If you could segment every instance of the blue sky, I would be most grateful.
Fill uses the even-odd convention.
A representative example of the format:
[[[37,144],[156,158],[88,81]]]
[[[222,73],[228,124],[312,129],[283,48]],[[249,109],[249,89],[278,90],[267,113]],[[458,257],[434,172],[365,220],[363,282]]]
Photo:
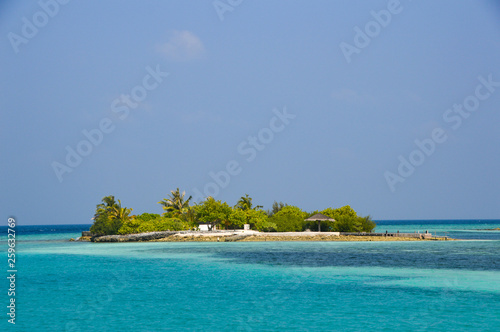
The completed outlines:
[[[113,194],[137,214],[144,212],[162,213],[158,202],[178,186],[189,195],[210,194],[233,205],[246,192],[267,209],[275,199],[312,211],[349,204],[362,215],[370,214],[375,219],[487,219],[500,217],[500,136],[499,125],[500,85],[500,6],[493,1],[287,1],[68,1],[45,0],[0,3],[0,129],[1,218],[16,216],[20,224],[90,223],[95,207],[103,196]]]

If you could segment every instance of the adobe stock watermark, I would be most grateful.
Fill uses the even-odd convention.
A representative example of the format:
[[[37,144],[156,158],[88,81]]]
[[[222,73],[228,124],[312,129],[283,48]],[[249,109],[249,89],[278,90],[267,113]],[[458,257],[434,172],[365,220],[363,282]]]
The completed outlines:
[[[8,247],[7,249],[8,257],[7,261],[8,265],[7,271],[9,283],[9,287],[7,291],[9,298],[7,309],[8,323],[15,325],[16,323],[16,280],[17,276],[16,255],[16,221],[14,217],[9,217],[7,221],[7,241]]]
[[[224,21],[224,16],[226,12],[233,12],[235,8],[239,6],[245,0],[214,0],[212,4],[221,22]]]
[[[103,142],[105,134],[109,134],[113,132],[116,127],[112,119],[108,117],[104,117],[99,122],[96,128],[82,130],[82,133],[85,138],[79,141],[74,148],[68,145],[65,147],[66,155],[64,162],[52,161],[51,166],[59,182],[63,182],[63,175],[71,172],[82,163],[83,159],[91,154],[94,148],[98,146]],[[148,65],[145,69],[147,73],[142,80],[142,84],[137,85],[130,90],[130,94],[121,94],[120,97],[113,100],[110,106],[111,111],[116,114],[120,120],[124,120],[129,116],[130,110],[138,107],[139,103],[145,100],[149,92],[155,90],[170,73],[160,71],[160,66],[157,64],[155,70]]]
[[[254,136],[248,136],[247,139],[241,142],[237,146],[237,151],[240,156],[245,157],[245,161],[249,163],[254,161],[260,151],[263,151],[274,139],[276,135],[284,130],[296,116],[287,112],[286,107],[283,107],[283,110],[273,109],[274,116],[270,119],[268,126],[263,128]],[[210,171],[208,174],[213,181],[206,183],[202,189],[194,188],[193,201],[198,202],[209,196],[216,197],[220,192],[220,190],[225,188],[229,185],[231,178],[241,173],[243,169],[240,162],[236,160],[229,160],[226,165],[225,169],[218,172]]]
[[[402,183],[414,173],[417,167],[421,166],[436,150],[438,145],[444,143],[449,138],[444,128],[437,127],[432,130],[430,137],[422,140],[414,140],[416,148],[408,154],[408,158],[401,155],[398,158],[399,164],[396,172],[385,171],[384,177],[391,192],[395,192],[397,183]],[[479,109],[481,102],[485,101],[495,92],[496,88],[500,87],[500,83],[493,80],[492,74],[489,74],[486,80],[482,75],[478,77],[479,84],[475,88],[474,93],[464,98],[462,104],[454,104],[452,108],[446,109],[442,116],[443,121],[452,127],[450,128],[455,131],[461,127],[464,120],[468,118]]]
[[[388,9],[383,9],[377,12],[373,10],[370,13],[373,19],[369,21],[365,24],[363,29],[356,25],[353,29],[355,33],[353,39],[353,43],[341,42],[339,46],[348,64],[352,62],[352,55],[361,53],[361,50],[370,45],[371,41],[381,33],[382,29],[387,27],[391,23],[393,16],[402,13],[403,7],[399,0],[388,0],[386,8]]]
[[[19,46],[22,44],[26,44],[38,34],[39,30],[46,26],[52,18],[53,18],[60,12],[60,5],[67,5],[71,0],[41,0],[37,2],[40,8],[41,9],[34,13],[30,20],[26,17],[21,17],[22,25],[19,34],[12,32],[7,33],[7,37],[15,53],[19,53]]]

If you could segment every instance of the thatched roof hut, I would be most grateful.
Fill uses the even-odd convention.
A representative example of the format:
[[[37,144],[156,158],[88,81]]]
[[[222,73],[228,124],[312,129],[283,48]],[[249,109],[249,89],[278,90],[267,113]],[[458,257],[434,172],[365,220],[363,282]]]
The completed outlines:
[[[321,221],[330,221],[335,222],[335,219],[329,217],[323,214],[319,213],[316,214],[306,219],[306,221],[317,221],[318,223],[318,230],[319,232],[321,231],[320,224],[321,226]]]

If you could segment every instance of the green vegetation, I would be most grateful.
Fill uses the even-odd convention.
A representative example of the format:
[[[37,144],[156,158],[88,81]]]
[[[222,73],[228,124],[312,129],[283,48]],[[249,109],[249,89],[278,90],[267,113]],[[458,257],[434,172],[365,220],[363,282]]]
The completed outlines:
[[[252,198],[247,194],[244,195],[246,196],[242,196],[239,200],[235,206],[236,209],[246,210],[255,209],[260,209],[264,206],[257,206],[254,208],[253,209]]]
[[[307,214],[307,218],[317,213],[320,213],[334,219],[336,222],[331,222],[321,221],[321,230],[328,232],[372,232],[376,225],[372,220],[370,216],[362,217],[357,215],[357,213],[348,205],[336,209],[331,207],[321,211],[315,211]],[[313,231],[318,231],[318,223],[316,222],[307,223],[305,227]]]
[[[322,211],[306,212],[298,207],[275,201],[272,206],[272,210],[264,211],[261,206],[252,204],[252,198],[247,194],[241,197],[233,207],[222,201],[209,197],[199,204],[190,205],[192,197],[185,198],[185,192],[181,192],[178,188],[166,198],[159,202],[164,211],[163,215],[158,214],[146,213],[139,215],[130,215],[131,209],[122,206],[120,200],[116,201],[114,196],[107,196],[102,199],[102,203],[97,205],[93,224],[90,231],[97,235],[128,234],[161,231],[197,230],[201,223],[210,225],[209,229],[242,229],[244,224],[249,224],[252,229],[267,232],[298,232],[307,230],[318,231],[319,223],[306,221],[307,218],[319,212],[335,220],[334,222],[328,221],[321,221],[321,231],[358,232],[372,232],[376,225],[369,216],[361,217],[348,205],[340,208],[328,208]]]
[[[93,234],[104,235],[117,234],[122,224],[130,219],[129,215],[132,209],[121,207],[121,201],[116,202],[114,196],[107,196],[102,199],[102,203],[98,204],[96,208],[96,212],[94,216],[94,222],[90,230]]]
[[[145,213],[138,216],[135,216],[122,224],[122,225],[118,231],[118,234],[129,234],[149,232],[160,231],[166,231],[170,230],[174,231],[185,230],[190,228],[190,224],[187,222],[180,219],[161,216],[158,214]]]
[[[198,220],[202,223],[206,223],[211,225],[213,230],[216,225],[222,224],[227,227],[229,224],[229,218],[231,214],[232,210],[230,206],[226,202],[222,203],[220,200],[216,200],[212,197],[208,197],[198,209],[197,214]]]
[[[181,195],[179,188],[177,188],[176,191],[171,191],[169,198],[165,198],[158,203],[162,205],[165,211],[165,215],[175,216],[177,217],[184,214],[188,212],[190,207],[189,203],[192,198],[192,195],[186,200],[184,199],[185,195],[184,190]]]
[[[245,211],[246,217],[246,224],[250,224],[251,228],[260,231],[276,231],[276,225],[270,221],[268,219],[267,215],[264,210],[260,209],[253,209]]]
[[[267,211],[267,213],[268,217],[272,217],[272,216],[280,211],[283,207],[287,206],[289,205],[282,202],[280,202],[274,201],[273,206],[272,204],[272,209]]]
[[[340,232],[371,232],[375,228],[376,224],[372,221],[370,216],[362,217],[358,216],[356,212],[348,205],[336,209],[330,208],[324,209],[321,213],[327,216],[336,220],[335,222],[326,224],[325,230],[335,231]]]
[[[304,220],[306,219],[307,213],[302,211],[300,208],[293,206],[284,206],[268,219],[276,225],[276,230],[279,232],[295,232],[304,230],[305,222]]]

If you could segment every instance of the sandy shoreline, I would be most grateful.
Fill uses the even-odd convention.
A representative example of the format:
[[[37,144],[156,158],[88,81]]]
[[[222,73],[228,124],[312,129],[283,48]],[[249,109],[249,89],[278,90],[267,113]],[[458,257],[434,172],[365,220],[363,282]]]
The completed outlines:
[[[255,242],[278,241],[431,241],[454,240],[449,238],[441,237],[434,237],[429,234],[397,234],[391,233],[387,234],[377,233],[367,234],[351,233],[343,234],[336,232],[284,232],[280,233],[276,232],[238,231],[217,231],[211,232],[181,231],[177,232],[171,231],[156,232],[136,234],[120,235],[113,235],[97,237],[82,237],[77,240],[81,241],[104,242]]]
[[[165,238],[154,240],[152,242],[256,242],[279,241],[283,242],[290,241],[300,242],[315,241],[337,241],[339,242],[354,241],[426,241],[447,240],[444,238],[436,238],[424,239],[412,237],[395,237],[373,236],[334,235],[323,234],[303,235],[279,235],[257,234],[259,235],[239,236],[198,236],[194,235],[180,236],[172,236]]]

